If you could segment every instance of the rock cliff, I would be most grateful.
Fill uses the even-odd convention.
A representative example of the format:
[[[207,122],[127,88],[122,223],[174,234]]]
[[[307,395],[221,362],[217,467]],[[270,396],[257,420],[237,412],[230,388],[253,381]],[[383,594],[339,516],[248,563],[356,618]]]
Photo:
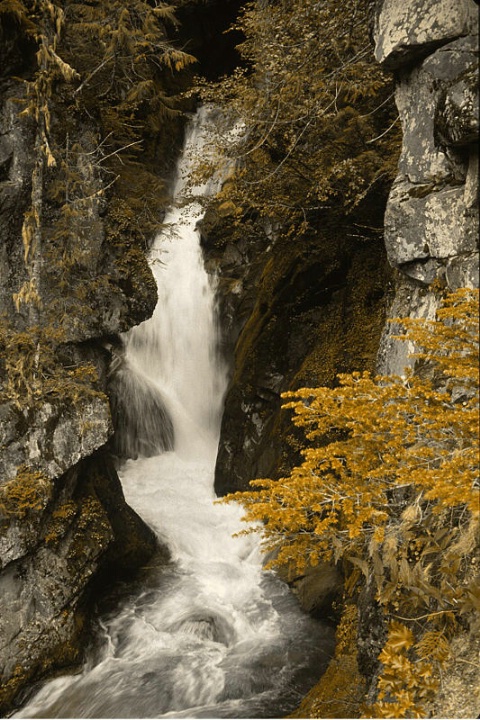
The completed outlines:
[[[479,127],[478,60],[478,5],[473,0],[430,2],[415,0],[399,4],[386,0],[377,3],[374,31],[375,54],[378,61],[396,74],[396,99],[403,131],[403,141],[397,176],[390,193],[385,214],[385,243],[390,264],[398,270],[396,297],[389,311],[389,317],[434,317],[444,288],[475,287],[479,286],[478,203],[478,149]],[[463,675],[456,670],[454,658],[470,664],[476,656],[475,640],[467,634],[456,638],[454,645],[463,644],[462,652],[455,651],[443,686],[428,709],[432,717],[469,717],[477,714],[480,697],[470,674]],[[381,612],[367,589],[360,603],[359,630],[360,664],[369,679],[378,668],[377,657]],[[406,349],[392,337],[397,329],[390,323],[384,331],[380,345],[378,363],[381,373],[399,373],[413,361],[405,355]]]
[[[403,143],[397,177],[391,190],[385,215],[385,243],[390,264],[399,271],[396,297],[390,316],[433,317],[438,301],[434,287],[478,286],[478,5],[472,0],[463,0],[459,3],[437,2],[377,3],[374,33],[376,59],[396,75],[396,99],[403,131]],[[391,336],[396,332],[393,327],[385,331],[381,343],[379,361],[380,371],[397,373],[407,360]]]
[[[112,433],[110,405],[106,391],[109,356],[107,339],[148,317],[156,304],[156,287],[144,253],[167,198],[166,188],[183,125],[173,97],[176,90],[168,73],[158,69],[158,49],[153,62],[143,55],[143,79],[150,89],[140,98],[137,82],[131,83],[129,59],[137,52],[135,28],[147,20],[136,7],[124,14],[118,2],[94,7],[81,3],[26,3],[3,3],[0,9],[0,480],[0,710],[7,711],[26,685],[55,670],[81,661],[93,587],[134,571],[159,549],[154,534],[126,504],[111,457],[102,449]],[[156,41],[169,53],[164,25],[156,22]],[[159,125],[160,105],[166,109]],[[123,42],[121,58],[116,49]]]
[[[385,243],[389,262],[394,269],[395,291],[393,302],[388,311],[389,317],[434,317],[443,288],[478,287],[478,3],[468,0],[453,3],[448,1],[410,0],[400,3],[389,0],[376,0],[373,32],[376,59],[395,74],[396,100],[403,132],[403,142],[397,177],[390,192],[385,213]],[[363,701],[375,701],[376,678],[379,671],[378,655],[385,642],[386,631],[382,609],[376,601],[373,588],[367,587],[362,594],[358,607],[350,607],[337,631],[338,643],[335,657],[323,678],[301,705],[296,717],[360,717]],[[453,639],[449,664],[444,674],[441,688],[426,706],[427,717],[472,717],[477,715],[480,701],[478,675],[478,640],[467,630]],[[400,373],[411,361],[404,347],[394,339],[396,327],[388,322],[382,334],[377,363],[381,373]]]

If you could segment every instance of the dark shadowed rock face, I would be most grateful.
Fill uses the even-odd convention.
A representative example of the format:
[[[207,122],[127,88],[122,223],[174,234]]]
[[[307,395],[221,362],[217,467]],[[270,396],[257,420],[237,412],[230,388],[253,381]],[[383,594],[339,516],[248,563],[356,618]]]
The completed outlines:
[[[281,408],[281,392],[301,387],[333,383],[337,372],[373,368],[383,321],[390,274],[381,239],[377,236],[349,239],[350,227],[326,221],[314,236],[293,242],[276,241],[270,234],[236,238],[229,237],[224,222],[212,225],[208,218],[204,227],[204,243],[208,266],[220,270],[219,299],[224,322],[225,352],[234,354],[232,376],[226,398],[216,470],[215,488],[218,494],[246,489],[250,480],[259,477],[277,477],[290,469],[299,456],[300,439]]]
[[[39,489],[37,477],[34,485],[25,479],[22,496],[16,495],[0,525],[0,595],[2,599],[2,612],[0,618],[0,673],[3,681],[0,696],[0,711],[6,711],[25,684],[41,678],[54,669],[68,668],[82,661],[88,623],[91,588],[133,573],[152,556],[158,547],[155,535],[124,501],[120,482],[108,456],[100,453],[78,463],[64,474]]]

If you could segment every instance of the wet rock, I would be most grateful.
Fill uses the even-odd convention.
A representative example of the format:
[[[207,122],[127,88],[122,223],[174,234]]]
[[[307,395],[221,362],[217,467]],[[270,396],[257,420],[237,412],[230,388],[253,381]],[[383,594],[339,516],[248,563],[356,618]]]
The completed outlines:
[[[0,360],[0,595],[3,604],[0,619],[0,712],[9,712],[13,700],[26,684],[51,671],[82,660],[82,634],[91,583],[125,568],[132,572],[157,547],[153,534],[126,505],[119,481],[95,453],[113,433],[109,401],[106,395],[107,354],[99,342],[103,335],[121,332],[150,314],[156,302],[156,288],[143,249],[130,243],[129,233],[107,225],[107,213],[114,198],[104,188],[110,181],[97,161],[101,130],[98,119],[72,105],[70,95],[57,87],[49,101],[51,143],[57,156],[57,164],[45,169],[40,195],[41,238],[37,246],[38,289],[43,303],[14,307],[13,297],[30,277],[26,264],[22,228],[26,212],[32,207],[32,175],[35,159],[35,119],[20,113],[28,82],[36,71],[36,43],[23,32],[24,26],[6,11],[0,13],[0,329],[2,349]],[[64,170],[67,151],[75,191],[71,198],[89,197],[77,212],[68,202]],[[25,347],[34,352],[30,364]],[[48,362],[40,363],[44,347]]]
[[[108,390],[111,403],[112,419],[115,430],[109,444],[110,451],[117,457],[123,459],[154,456],[174,448],[174,428],[158,385],[146,377],[131,370],[127,362],[122,358],[109,378]]]
[[[2,598],[2,613],[0,617],[0,674],[3,680],[0,695],[0,708],[5,711],[25,684],[41,678],[53,668],[68,667],[82,661],[91,588],[102,582],[111,583],[116,577],[131,573],[148,560],[158,547],[155,535],[125,502],[119,480],[108,456],[100,454],[75,466],[57,480],[46,505],[29,510],[20,524],[14,513],[0,525],[0,546],[5,563],[0,576],[0,594]]]
[[[341,601],[343,589],[343,576],[336,566],[326,563],[320,563],[316,566],[308,568],[304,575],[298,576],[291,567],[280,567],[278,571],[279,576],[291,586],[303,610],[315,617],[324,618],[334,615],[332,607],[335,601]]]

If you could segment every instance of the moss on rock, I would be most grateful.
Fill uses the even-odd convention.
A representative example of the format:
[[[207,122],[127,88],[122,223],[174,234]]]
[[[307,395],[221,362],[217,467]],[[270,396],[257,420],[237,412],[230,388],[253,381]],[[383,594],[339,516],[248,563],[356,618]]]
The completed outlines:
[[[321,679],[307,695],[297,710],[288,717],[295,718],[356,718],[361,717],[366,685],[365,680],[359,671],[357,660],[357,649],[356,645],[357,635],[357,610],[354,604],[347,604],[344,610],[336,632],[336,645],[335,654]]]

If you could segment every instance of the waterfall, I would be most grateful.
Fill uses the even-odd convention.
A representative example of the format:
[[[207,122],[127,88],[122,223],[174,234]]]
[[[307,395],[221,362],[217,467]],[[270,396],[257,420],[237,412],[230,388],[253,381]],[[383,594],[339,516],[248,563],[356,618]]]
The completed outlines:
[[[193,156],[205,140],[206,110],[197,113],[188,131],[175,190],[176,200],[151,251],[152,268],[158,284],[159,301],[153,317],[127,334],[123,384],[131,389],[128,395],[132,415],[158,410],[162,423],[171,423],[170,441],[154,453],[151,438],[142,443],[149,451],[125,462],[119,473],[128,503],[150,524],[170,549],[172,561],[167,567],[153,567],[141,586],[126,593],[119,607],[98,617],[98,639],[81,674],[50,680],[16,717],[134,718],[165,717],[243,718],[281,717],[291,710],[320,674],[332,652],[332,630],[302,613],[288,587],[271,572],[264,572],[257,534],[233,536],[244,529],[241,507],[214,503],[213,476],[226,374],[218,352],[218,331],[215,308],[215,284],[205,271],[196,224],[202,212],[199,203],[182,201]],[[154,424],[147,422],[140,426],[150,432]],[[197,192],[208,192],[208,188],[196,188]]]

